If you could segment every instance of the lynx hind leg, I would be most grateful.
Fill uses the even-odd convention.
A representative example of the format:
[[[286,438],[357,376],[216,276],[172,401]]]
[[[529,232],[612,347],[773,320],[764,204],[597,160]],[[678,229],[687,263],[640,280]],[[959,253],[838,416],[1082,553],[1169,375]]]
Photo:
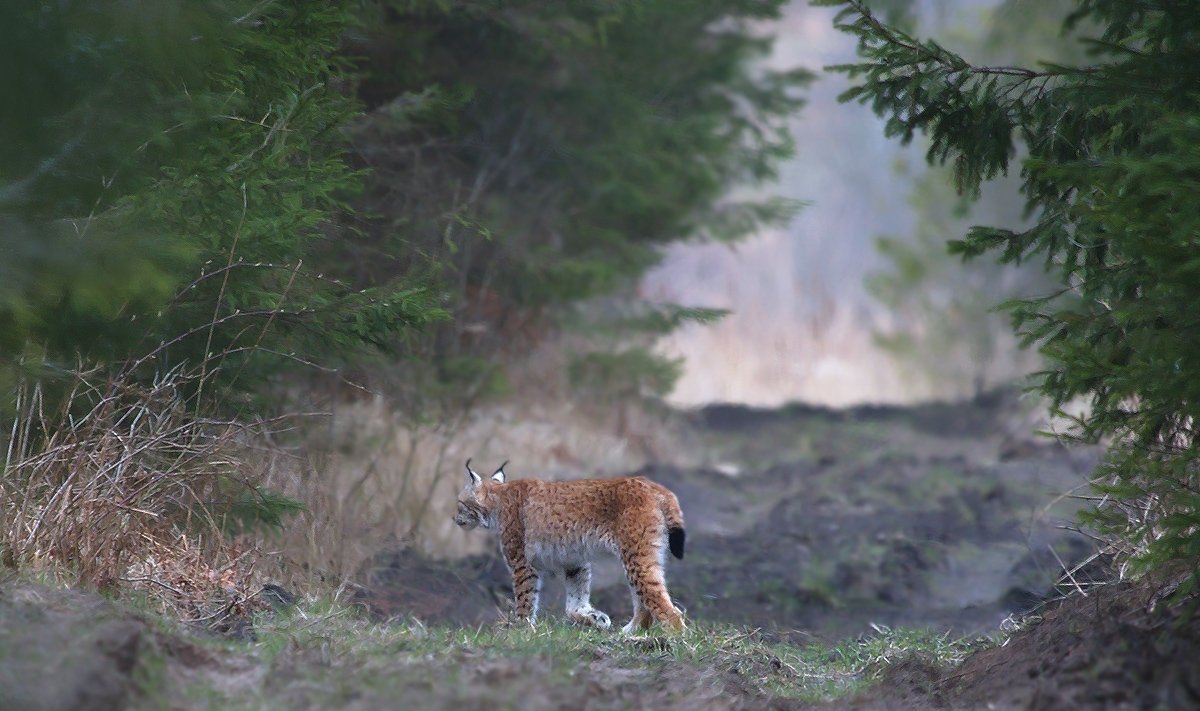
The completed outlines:
[[[647,630],[652,626],[653,619],[648,609],[643,606],[637,593],[631,585],[630,590],[632,601],[633,614],[629,622],[622,627],[622,632],[626,634],[631,634],[639,630]]]
[[[578,624],[595,627],[601,629],[610,629],[611,621],[608,615],[592,607],[590,601],[591,568],[587,564],[576,568],[568,568],[564,570],[565,595],[566,599],[565,612],[568,619]]]
[[[673,631],[683,630],[685,626],[682,615],[670,600],[665,583],[662,542],[642,537],[638,544],[622,551],[622,561],[632,593],[635,598],[635,610],[633,619],[624,628],[631,633],[636,627],[649,628],[651,617]]]

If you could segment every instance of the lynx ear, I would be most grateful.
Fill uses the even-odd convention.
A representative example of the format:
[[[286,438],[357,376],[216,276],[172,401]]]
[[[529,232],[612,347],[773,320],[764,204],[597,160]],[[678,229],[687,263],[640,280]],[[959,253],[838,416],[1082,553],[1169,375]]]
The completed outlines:
[[[496,471],[491,477],[492,481],[499,483],[505,483],[506,479],[506,476],[503,470],[509,461],[507,459]]]
[[[477,473],[471,469],[470,465],[471,459],[467,459],[466,466],[468,473],[468,479],[472,485],[477,486],[482,483],[482,477]]]

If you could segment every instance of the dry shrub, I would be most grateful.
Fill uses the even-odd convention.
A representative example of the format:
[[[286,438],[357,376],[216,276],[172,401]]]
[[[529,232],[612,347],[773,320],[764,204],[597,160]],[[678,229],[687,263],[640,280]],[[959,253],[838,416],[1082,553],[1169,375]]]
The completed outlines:
[[[149,544],[145,557],[129,567],[122,581],[157,602],[159,607],[169,610],[176,618],[205,625],[220,631],[228,631],[233,621],[244,619],[253,611],[267,608],[270,603],[262,598],[263,588],[262,564],[276,562],[267,557],[252,537],[242,536],[219,540],[209,543],[199,537],[181,533],[173,541],[155,540]]]
[[[244,424],[200,416],[191,408],[188,394],[198,392],[202,375],[173,370],[148,383],[100,381],[96,372],[75,373],[72,390],[56,411],[47,413],[41,387],[36,385],[18,391],[18,414],[9,436],[0,487],[0,545],[9,566],[66,570],[102,590],[132,583],[173,608],[190,606],[197,617],[214,593],[230,591],[245,598],[258,554],[226,535],[240,523],[254,516],[259,489],[243,475],[245,442],[253,434]]]

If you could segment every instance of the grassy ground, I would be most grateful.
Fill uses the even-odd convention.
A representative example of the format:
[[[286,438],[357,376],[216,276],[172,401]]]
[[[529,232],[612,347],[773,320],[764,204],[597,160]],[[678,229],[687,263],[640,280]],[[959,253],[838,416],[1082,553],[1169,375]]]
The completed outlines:
[[[547,620],[535,627],[513,621],[476,627],[428,626],[414,620],[372,621],[359,607],[312,600],[253,618],[253,632],[240,639],[220,637],[132,604],[73,589],[9,578],[0,582],[0,707],[10,711],[41,709],[179,709],[183,711],[238,709],[309,709],[474,708],[665,708],[669,709],[795,707],[838,698],[860,691],[897,660],[918,658],[941,667],[959,662],[969,651],[987,643],[958,643],[944,635],[882,629],[862,639],[835,645],[774,643],[753,630],[694,622],[684,634],[622,635]]]
[[[190,709],[247,709],[392,708],[400,698],[410,707],[470,707],[484,703],[493,708],[620,708],[653,706],[671,708],[729,708],[788,705],[833,699],[861,690],[895,660],[917,656],[943,666],[957,662],[976,645],[951,640],[947,636],[915,631],[880,629],[870,637],[830,647],[822,644],[802,646],[769,642],[755,631],[717,625],[693,624],[684,634],[624,636],[551,621],[533,628],[521,623],[462,628],[399,621],[373,622],[349,607],[309,604],[256,623],[257,641],[235,642],[188,638],[207,661],[193,666],[180,665],[177,654],[158,687],[149,689],[146,701]]]
[[[604,633],[558,623],[493,625],[477,627],[427,626],[412,620],[372,621],[356,606],[310,601],[279,611],[255,615],[251,633],[239,639],[219,637],[169,618],[76,589],[0,576],[0,707],[6,711],[297,709],[495,708],[500,709],[737,709],[748,708],[906,711],[933,708],[1027,709],[1032,708],[1131,709],[1200,707],[1200,619],[1187,613],[1187,604],[1166,604],[1164,582],[1113,583],[1053,604],[1002,637],[964,642],[936,634],[879,628],[864,637],[834,645],[779,643],[748,630],[700,622],[681,635]]]

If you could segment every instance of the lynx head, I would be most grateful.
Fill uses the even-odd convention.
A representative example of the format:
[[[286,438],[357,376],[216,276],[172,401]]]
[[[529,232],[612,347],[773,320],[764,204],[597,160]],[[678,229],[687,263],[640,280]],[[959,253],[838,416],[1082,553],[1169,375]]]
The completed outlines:
[[[479,526],[491,529],[498,511],[497,488],[505,483],[506,477],[503,468],[507,465],[507,461],[486,481],[470,467],[470,458],[466,462],[467,474],[467,482],[459,494],[454,522],[465,530],[471,530]]]

